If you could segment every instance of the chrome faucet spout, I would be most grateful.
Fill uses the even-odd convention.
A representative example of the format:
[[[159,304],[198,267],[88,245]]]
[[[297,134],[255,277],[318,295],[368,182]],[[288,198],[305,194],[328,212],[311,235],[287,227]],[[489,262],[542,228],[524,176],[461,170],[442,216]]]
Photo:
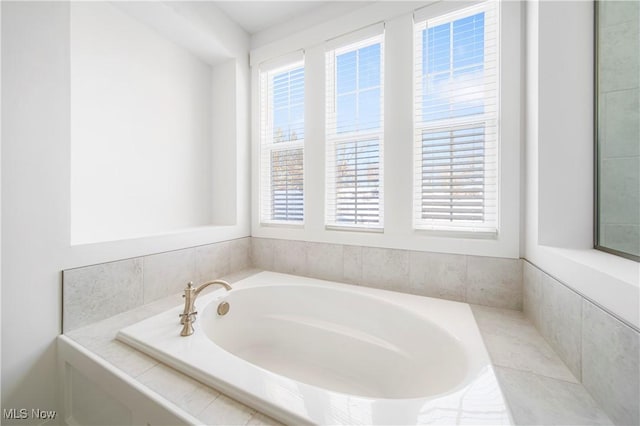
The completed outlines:
[[[181,336],[187,336],[192,335],[194,331],[193,324],[196,320],[197,311],[195,311],[195,300],[202,291],[208,287],[214,285],[220,285],[228,291],[232,290],[231,285],[227,282],[220,279],[206,282],[197,287],[193,287],[193,282],[189,282],[184,291],[185,304],[183,313],[180,315],[182,327]]]

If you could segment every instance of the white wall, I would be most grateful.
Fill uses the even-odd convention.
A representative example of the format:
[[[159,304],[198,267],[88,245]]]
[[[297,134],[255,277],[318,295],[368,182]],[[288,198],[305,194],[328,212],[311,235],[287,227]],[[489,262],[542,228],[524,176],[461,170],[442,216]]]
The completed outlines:
[[[60,268],[64,254],[63,250],[69,229],[68,183],[69,179],[69,30],[68,5],[59,3],[32,5],[2,2],[2,10],[2,175],[2,229],[2,262],[5,266],[2,271],[2,406],[7,408],[29,406],[55,409],[55,353],[54,336],[59,333],[60,307]]]
[[[56,409],[57,377],[54,339],[61,331],[61,270],[70,268],[249,236],[249,195],[248,86],[248,36],[221,13],[204,5],[197,5],[198,11],[188,16],[198,17],[192,23],[222,40],[229,40],[230,55],[237,60],[236,119],[237,142],[235,152],[237,192],[235,225],[192,229],[152,237],[77,246],[70,245],[71,180],[70,30],[70,8],[67,2],[2,2],[2,130],[1,176],[2,186],[2,356],[2,407]],[[219,140],[214,133],[213,152]]]
[[[557,2],[557,4],[541,4],[539,14],[538,86],[539,107],[538,112],[538,155],[541,167],[545,172],[538,175],[538,205],[539,223],[538,236],[540,243],[551,246],[579,248],[591,248],[593,244],[592,234],[593,222],[593,133],[592,129],[593,117],[593,38],[591,5],[574,6],[569,2]],[[566,20],[571,21],[572,29],[559,30],[560,26],[567,25]]]
[[[71,6],[71,213],[72,243],[99,242],[155,234],[185,228],[212,224],[212,148],[212,68],[183,48],[168,40],[155,31],[108,3],[96,2],[73,2]]]
[[[236,217],[236,201],[237,195],[235,190],[237,178],[234,164],[226,160],[226,158],[234,158],[236,151],[236,145],[237,129],[235,125],[229,127],[229,123],[236,123],[236,101],[237,61],[234,59],[219,65],[214,68],[211,96],[218,100],[226,100],[222,102],[215,102],[211,117],[211,125],[215,129],[218,140],[218,150],[212,157],[212,171],[213,185],[210,209],[213,223],[231,225],[235,223]]]
[[[251,55],[253,98],[253,170],[258,170],[259,127],[258,112],[258,68],[260,63],[301,49],[305,49],[305,94],[306,98],[305,121],[305,226],[278,227],[262,226],[259,221],[258,206],[259,197],[257,172],[253,177],[253,199],[252,236],[452,253],[515,258],[520,257],[520,152],[521,146],[520,111],[522,75],[522,27],[520,2],[503,2],[502,65],[501,82],[502,86],[501,171],[500,232],[496,239],[449,237],[412,229],[413,185],[413,68],[413,11],[431,2],[378,2],[301,30],[295,22],[289,26],[298,32],[276,39],[285,29],[254,35]],[[325,41],[381,21],[385,21],[385,107],[384,160],[385,228],[383,233],[325,229],[324,222],[324,124],[325,114],[324,49]]]
[[[636,327],[640,326],[640,269],[637,263],[593,249],[593,15],[593,3],[577,1],[553,2],[535,2],[527,2],[526,163],[526,239],[524,257],[554,277]]]

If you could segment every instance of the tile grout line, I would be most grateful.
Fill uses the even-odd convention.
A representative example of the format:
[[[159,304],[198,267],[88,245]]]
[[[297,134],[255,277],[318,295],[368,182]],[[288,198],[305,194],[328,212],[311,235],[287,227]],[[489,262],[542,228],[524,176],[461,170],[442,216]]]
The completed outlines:
[[[547,379],[571,385],[578,386],[582,388],[593,398],[581,382],[572,382],[557,378],[551,377],[541,374],[515,368],[512,367],[496,365],[498,367],[502,369],[507,369],[511,371],[523,373],[528,374]],[[602,409],[602,408],[598,403],[598,407]],[[595,399],[593,400],[597,403]]]
[[[584,386],[580,380],[579,381],[562,361],[562,363],[576,380],[577,381],[573,382],[563,379],[557,377],[553,377],[546,374],[536,372],[513,367],[504,365],[497,363],[492,360],[493,365],[496,367],[508,369],[513,371],[517,371],[534,375],[541,377],[571,384]],[[491,354],[490,355],[491,358]]]

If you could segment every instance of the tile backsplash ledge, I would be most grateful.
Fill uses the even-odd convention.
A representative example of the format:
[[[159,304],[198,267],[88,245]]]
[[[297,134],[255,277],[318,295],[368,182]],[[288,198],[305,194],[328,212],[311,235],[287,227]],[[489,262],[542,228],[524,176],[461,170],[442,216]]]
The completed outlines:
[[[522,310],[522,260],[449,254],[358,246],[262,238],[252,238],[251,256],[254,267],[267,270],[378,288],[483,305],[518,310]]]
[[[250,252],[250,237],[238,239],[118,261],[71,269],[63,271],[63,332],[67,332],[126,311],[172,294],[176,294],[183,290],[187,282],[192,281],[196,284],[251,267]]]
[[[495,307],[522,310],[522,262],[518,259],[506,259],[311,242],[246,237],[212,244],[72,269],[63,271],[63,333],[81,327],[181,291],[189,280],[198,283],[252,267],[279,272],[311,277]]]

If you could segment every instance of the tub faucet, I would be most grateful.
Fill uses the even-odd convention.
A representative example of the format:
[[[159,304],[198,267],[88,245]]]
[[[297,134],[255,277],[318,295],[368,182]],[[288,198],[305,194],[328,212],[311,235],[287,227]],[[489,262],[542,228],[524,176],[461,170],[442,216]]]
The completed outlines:
[[[222,285],[228,292],[232,289],[231,285],[227,282],[223,280],[215,280],[206,282],[197,287],[194,287],[193,282],[189,282],[185,288],[183,297],[185,300],[184,312],[180,315],[182,327],[181,336],[187,336],[192,335],[194,331],[193,324],[196,319],[197,312],[194,305],[196,299],[202,290],[212,285]]]

